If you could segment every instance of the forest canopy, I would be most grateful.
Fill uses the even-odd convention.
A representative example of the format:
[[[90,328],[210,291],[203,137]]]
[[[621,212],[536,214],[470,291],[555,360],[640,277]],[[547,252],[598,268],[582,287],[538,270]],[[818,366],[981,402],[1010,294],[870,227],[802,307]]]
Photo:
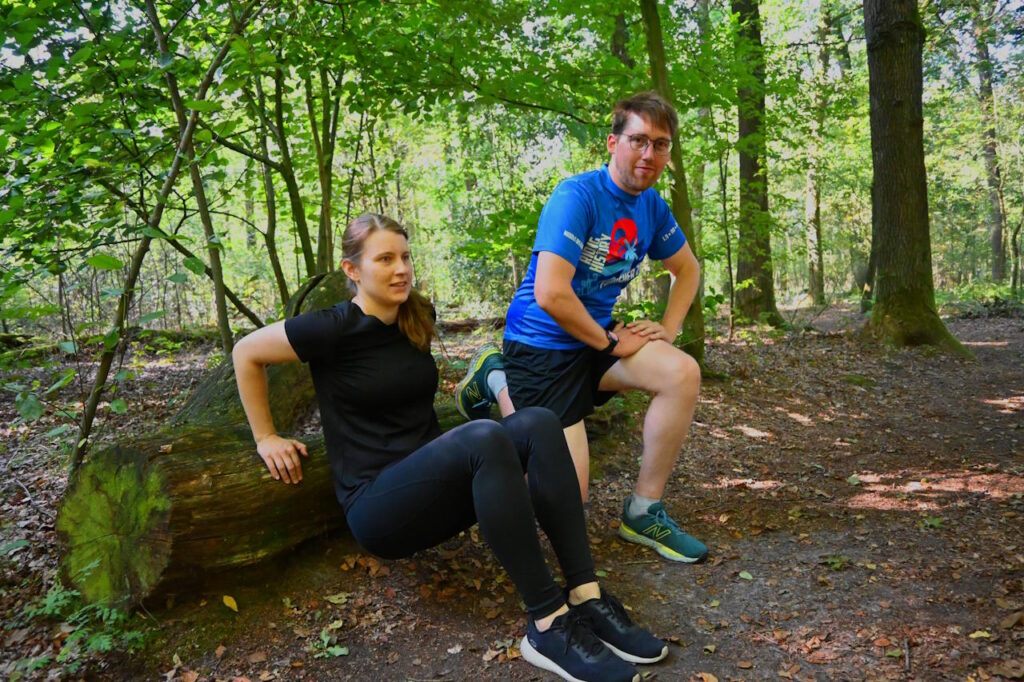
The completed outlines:
[[[698,314],[738,313],[778,324],[777,308],[870,297],[875,282],[872,255],[872,163],[868,55],[863,7],[847,0],[799,3],[788,0],[653,2],[359,2],[264,0],[125,3],[51,0],[0,0],[0,317],[5,335],[42,337],[68,354],[85,349],[108,358],[85,403],[65,415],[79,426],[78,451],[100,399],[118,407],[115,359],[134,331],[215,328],[225,351],[239,332],[281,317],[289,299],[309,277],[339,268],[341,232],[351,217],[369,211],[391,215],[409,228],[419,286],[431,296],[443,318],[501,314],[525,270],[539,210],[559,179],[604,163],[612,102],[633,92],[656,87],[680,112],[681,128],[671,165],[660,185],[702,263],[704,278]],[[1019,249],[1024,200],[1024,10],[1018,1],[926,2],[920,9],[923,135],[932,282],[939,298],[1015,296],[1019,288]],[[637,314],[655,314],[662,290],[652,267],[621,302]],[[10,384],[25,420],[42,414],[47,388]],[[690,319],[688,343],[703,343],[704,321]],[[63,380],[85,382],[73,365]]]

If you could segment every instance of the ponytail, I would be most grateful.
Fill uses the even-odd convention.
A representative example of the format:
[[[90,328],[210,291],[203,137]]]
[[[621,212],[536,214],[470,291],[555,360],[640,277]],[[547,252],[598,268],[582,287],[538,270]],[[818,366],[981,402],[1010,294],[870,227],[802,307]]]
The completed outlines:
[[[400,330],[409,340],[413,346],[423,351],[429,350],[431,342],[435,334],[435,311],[429,300],[418,291],[412,289],[408,298],[399,308],[397,322]]]

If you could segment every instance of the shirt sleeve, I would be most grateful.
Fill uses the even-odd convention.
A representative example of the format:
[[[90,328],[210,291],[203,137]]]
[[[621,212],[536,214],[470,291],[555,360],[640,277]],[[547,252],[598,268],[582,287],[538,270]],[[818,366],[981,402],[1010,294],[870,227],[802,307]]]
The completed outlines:
[[[340,344],[344,335],[344,318],[335,307],[302,314],[286,320],[284,327],[289,342],[299,359],[305,363],[326,361],[331,357],[337,357]]]
[[[655,225],[658,226],[648,254],[653,260],[664,260],[672,256],[686,244],[686,238],[682,230],[678,225],[668,205],[659,195],[655,200]]]
[[[554,253],[574,264],[578,263],[589,232],[589,227],[594,221],[594,208],[587,193],[577,182],[564,181],[558,185],[542,211],[538,223],[538,228],[533,251],[538,252],[545,251]]]

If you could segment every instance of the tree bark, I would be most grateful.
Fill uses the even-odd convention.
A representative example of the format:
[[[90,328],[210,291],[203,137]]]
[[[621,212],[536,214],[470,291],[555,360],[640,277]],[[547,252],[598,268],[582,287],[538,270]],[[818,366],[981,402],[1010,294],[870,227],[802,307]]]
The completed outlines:
[[[739,27],[737,38],[737,57],[748,63],[748,73],[740,79],[737,91],[738,102],[739,202],[739,233],[737,243],[737,264],[735,297],[737,318],[752,321],[761,320],[780,327],[784,322],[776,307],[774,288],[766,169],[763,165],[766,149],[763,121],[765,114],[765,69],[758,0],[731,0],[732,12],[738,15]]]
[[[999,165],[995,118],[995,106],[993,88],[993,68],[989,48],[989,37],[985,19],[980,16],[980,7],[974,17],[974,32],[977,63],[976,67],[979,78],[979,99],[984,125],[984,145],[983,152],[985,160],[987,190],[989,206],[989,228],[991,255],[991,271],[992,281],[997,283],[1005,280],[1006,270],[1006,250],[1004,242],[1005,222],[1001,194],[1002,189],[1001,172]]]
[[[671,89],[669,85],[661,23],[656,0],[641,0],[641,7],[646,37],[646,41],[654,90],[669,102],[673,101]],[[698,259],[699,251],[695,241],[690,200],[678,131],[673,140],[671,155],[671,167],[673,178],[670,190],[672,213]],[[691,305],[684,320],[682,349],[697,361],[704,370],[705,330],[701,300],[695,300]]]
[[[809,138],[808,168],[806,176],[805,218],[808,272],[808,290],[812,302],[817,305],[825,304],[823,252],[821,220],[821,191],[820,187],[825,111],[828,100],[826,92],[829,61],[829,50],[827,43],[830,25],[830,17],[827,8],[821,7],[816,34],[818,44],[814,68],[814,81],[813,85],[811,127]]]
[[[284,119],[284,98],[285,76],[283,71],[279,66],[274,73],[274,125],[270,127],[274,134],[281,156],[279,171],[285,183],[297,235],[300,243],[307,276],[311,277],[317,274],[317,264],[311,241],[303,202],[296,177],[289,147]]]
[[[873,174],[872,205],[873,255],[877,263],[876,301],[867,330],[898,346],[929,344],[967,352],[948,332],[936,313],[932,275],[926,176],[923,141],[922,86],[922,48],[924,37],[916,0],[864,0],[864,14],[869,74],[870,121]]]

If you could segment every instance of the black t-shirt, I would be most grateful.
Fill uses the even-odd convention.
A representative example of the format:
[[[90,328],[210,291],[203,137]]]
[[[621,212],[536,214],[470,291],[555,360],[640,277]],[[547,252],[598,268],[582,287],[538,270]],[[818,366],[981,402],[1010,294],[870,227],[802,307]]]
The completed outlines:
[[[330,308],[300,315],[285,321],[285,331],[289,342],[300,359],[309,364],[319,405],[326,449],[332,470],[337,497],[346,511],[381,470],[434,439],[441,433],[432,404],[439,380],[437,367],[430,353],[415,348],[399,330],[397,323],[389,325],[372,315],[367,315],[354,303],[347,301]]]

